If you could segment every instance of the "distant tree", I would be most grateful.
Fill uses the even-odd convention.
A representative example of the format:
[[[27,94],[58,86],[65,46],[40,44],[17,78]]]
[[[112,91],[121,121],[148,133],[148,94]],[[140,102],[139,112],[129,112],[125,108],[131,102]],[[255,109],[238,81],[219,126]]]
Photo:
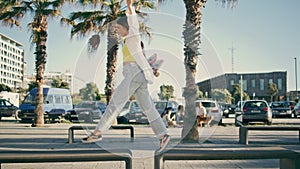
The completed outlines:
[[[53,79],[52,83],[51,84],[52,87],[59,88],[69,89],[69,84],[67,82],[63,82],[62,79]]]
[[[205,97],[203,92],[200,90],[199,89],[197,93],[198,99],[203,98]]]
[[[158,93],[159,99],[162,100],[169,100],[170,98],[174,98],[174,87],[171,85],[161,85],[160,88],[160,93]]]
[[[231,92],[232,97],[233,99],[233,103],[235,103],[235,104],[240,100],[241,96],[241,88],[240,84],[236,84],[232,85],[232,87],[233,88]],[[242,99],[244,100],[248,100],[250,99],[249,95],[245,92],[243,92]]]
[[[36,81],[30,81],[28,84],[28,91],[31,91],[32,89],[37,87],[37,85]]]
[[[5,91],[11,92],[12,90],[10,87],[4,84],[0,84],[0,92]]]
[[[274,83],[270,83],[268,84],[268,88],[267,92],[270,96],[270,101],[273,101],[273,97],[278,93],[278,89],[276,84]]]
[[[99,91],[96,85],[96,84],[91,82],[91,83],[86,84],[86,87],[81,89],[80,89],[79,93],[80,92],[79,94],[83,101],[84,100],[95,100],[99,99]]]
[[[213,89],[212,94],[212,98],[217,99],[215,100],[224,102],[228,103],[231,103],[232,99],[232,96],[230,92],[226,89]]]

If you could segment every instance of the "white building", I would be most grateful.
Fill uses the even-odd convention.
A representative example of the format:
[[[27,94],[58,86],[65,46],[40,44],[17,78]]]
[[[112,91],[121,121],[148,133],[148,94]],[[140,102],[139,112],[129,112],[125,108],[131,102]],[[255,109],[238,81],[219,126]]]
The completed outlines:
[[[25,67],[24,58],[24,52],[23,45],[20,43],[0,33],[0,83],[9,86],[9,87],[14,88],[23,87],[24,71]]]

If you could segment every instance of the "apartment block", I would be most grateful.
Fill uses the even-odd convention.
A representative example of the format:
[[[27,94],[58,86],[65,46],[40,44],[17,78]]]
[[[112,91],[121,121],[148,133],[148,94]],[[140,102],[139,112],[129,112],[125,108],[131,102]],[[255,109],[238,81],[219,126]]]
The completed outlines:
[[[60,79],[64,82],[67,82],[68,83],[70,88],[70,92],[73,93],[73,77],[72,73],[66,72],[65,73],[61,72],[45,72],[44,77],[44,81],[45,85],[51,86],[51,84],[54,78],[55,79]]]
[[[0,83],[8,86],[12,88],[24,87],[24,75],[25,71],[24,52],[23,45],[20,43],[0,33]]]

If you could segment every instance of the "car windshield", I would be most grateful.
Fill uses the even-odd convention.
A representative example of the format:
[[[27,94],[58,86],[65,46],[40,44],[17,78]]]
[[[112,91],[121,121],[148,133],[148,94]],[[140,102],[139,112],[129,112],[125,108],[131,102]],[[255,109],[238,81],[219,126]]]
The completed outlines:
[[[130,103],[130,101],[126,102],[126,103],[123,108],[122,111],[129,109]]]
[[[204,107],[207,108],[212,108],[217,107],[215,103],[213,102],[201,102]]]
[[[168,108],[167,107],[167,102],[156,102],[154,103],[156,108],[156,109],[160,109],[160,110]]]
[[[35,105],[36,103],[36,95],[34,94],[35,95],[28,94],[23,101],[23,104],[30,104]],[[42,96],[44,97],[44,102],[47,96],[46,95]]]
[[[259,101],[255,101],[251,102],[245,102],[243,108],[263,108],[267,107],[267,104],[265,102]]]
[[[289,104],[288,103],[280,102],[276,102],[272,103],[272,108],[288,108],[289,106]]]
[[[77,108],[94,108],[95,106],[95,102],[83,102],[79,103],[76,107]]]

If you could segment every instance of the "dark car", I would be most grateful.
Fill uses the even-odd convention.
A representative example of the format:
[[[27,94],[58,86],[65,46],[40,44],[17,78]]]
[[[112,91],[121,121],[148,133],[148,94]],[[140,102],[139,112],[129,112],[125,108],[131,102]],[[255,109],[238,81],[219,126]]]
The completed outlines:
[[[249,123],[250,122],[263,122],[269,125],[273,124],[272,123],[272,113],[270,108],[266,101],[262,100],[247,100],[249,101],[245,101],[242,108],[242,124],[245,125]]]
[[[135,100],[133,101],[128,101],[123,108],[121,112],[117,118],[117,120],[119,124],[138,123],[149,123],[147,117],[139,106],[137,102]],[[168,107],[172,108],[172,110],[171,117],[172,117],[177,114],[176,113],[178,108],[178,103],[174,101],[155,101],[154,103],[157,110],[160,114],[161,116],[166,111]]]
[[[300,102],[298,102],[294,107],[293,111],[292,112],[293,115],[295,119],[296,118],[299,116],[300,116]]]
[[[235,114],[235,110],[236,106],[232,104],[222,102],[218,102],[218,104],[220,108],[223,112],[223,116],[226,116],[224,117],[229,118],[230,113],[231,114]]]
[[[0,121],[2,117],[9,117],[13,116],[17,117],[17,112],[19,111],[18,107],[15,106],[7,100],[5,99],[0,99]]]
[[[136,123],[145,124],[149,123],[147,117],[142,111],[138,104],[135,100],[131,101],[127,101],[125,105],[121,111],[121,112],[117,118],[118,123],[121,124]]]
[[[275,117],[283,116],[286,117],[291,117],[292,115],[292,110],[289,102],[272,102],[270,103],[270,107],[272,110],[272,116]]]
[[[100,119],[102,115],[105,111],[106,107],[106,103],[98,101],[83,101],[76,105],[74,109],[67,112],[66,118],[72,122],[85,122],[89,123],[93,122],[94,119]]]

